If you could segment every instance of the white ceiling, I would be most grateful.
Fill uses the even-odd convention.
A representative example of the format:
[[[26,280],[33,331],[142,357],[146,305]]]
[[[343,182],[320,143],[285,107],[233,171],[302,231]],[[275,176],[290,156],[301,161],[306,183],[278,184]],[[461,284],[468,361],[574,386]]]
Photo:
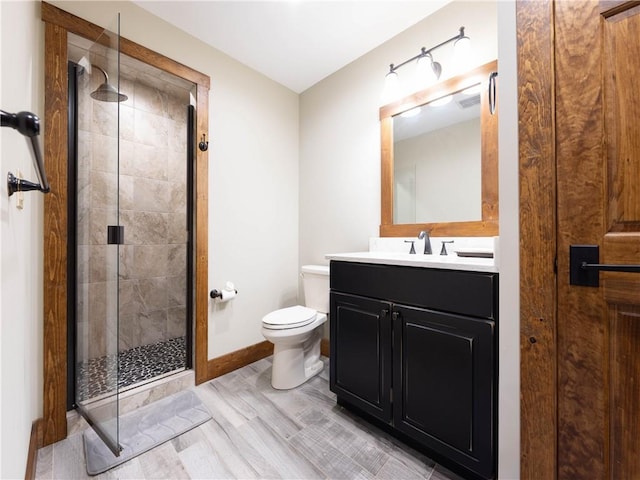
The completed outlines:
[[[343,0],[323,1],[301,0],[275,1],[247,1],[239,0],[211,1],[137,0],[137,4],[141,7],[279,83],[299,93],[436,11],[451,0]]]

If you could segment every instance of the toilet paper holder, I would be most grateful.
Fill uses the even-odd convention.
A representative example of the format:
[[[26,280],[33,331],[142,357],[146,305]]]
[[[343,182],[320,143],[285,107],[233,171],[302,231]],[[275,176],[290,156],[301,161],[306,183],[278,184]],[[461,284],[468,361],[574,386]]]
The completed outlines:
[[[213,299],[218,299],[222,302],[226,302],[233,299],[238,293],[235,287],[233,282],[227,281],[224,288],[221,290],[215,289],[210,292],[210,297]]]
[[[217,298],[222,298],[223,295],[221,290],[215,289],[210,291],[210,297],[214,299]],[[233,289],[233,291],[236,295],[238,293],[237,289]]]

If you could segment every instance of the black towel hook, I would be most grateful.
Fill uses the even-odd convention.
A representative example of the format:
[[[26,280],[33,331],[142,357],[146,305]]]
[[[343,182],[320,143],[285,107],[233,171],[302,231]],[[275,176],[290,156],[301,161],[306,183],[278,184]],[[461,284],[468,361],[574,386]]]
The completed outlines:
[[[202,151],[207,151],[209,142],[207,141],[206,140],[206,134],[203,133],[199,145],[199,149]]]

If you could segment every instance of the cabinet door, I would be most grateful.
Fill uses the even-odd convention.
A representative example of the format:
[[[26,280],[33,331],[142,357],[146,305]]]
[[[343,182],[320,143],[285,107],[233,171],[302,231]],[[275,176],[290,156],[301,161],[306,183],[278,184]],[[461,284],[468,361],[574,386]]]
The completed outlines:
[[[495,396],[496,392],[494,342],[494,322],[410,307],[394,306],[393,318],[394,340],[394,426],[432,450],[486,478],[493,478],[495,474]]]
[[[391,380],[391,324],[389,303],[363,297],[332,292],[330,312],[330,388],[343,400],[388,423],[391,421],[391,404],[390,400]]]

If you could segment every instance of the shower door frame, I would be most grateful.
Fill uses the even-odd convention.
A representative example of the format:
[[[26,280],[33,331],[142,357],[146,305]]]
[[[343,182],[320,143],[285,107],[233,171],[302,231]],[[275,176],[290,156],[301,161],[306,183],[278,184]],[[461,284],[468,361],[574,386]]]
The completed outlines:
[[[66,413],[67,409],[67,248],[68,203],[67,190],[68,183],[67,170],[67,114],[68,96],[67,47],[68,33],[72,33],[92,41],[96,40],[105,29],[42,1],[42,19],[45,24],[45,98],[44,153],[51,185],[51,194],[44,197],[44,316],[43,339],[43,418],[40,435],[42,447],[67,437]],[[195,162],[194,240],[194,368],[196,385],[208,380],[208,235],[208,151],[197,150]],[[196,84],[196,135],[209,134],[208,121],[210,77],[131,41],[121,36],[120,51],[124,54]]]

